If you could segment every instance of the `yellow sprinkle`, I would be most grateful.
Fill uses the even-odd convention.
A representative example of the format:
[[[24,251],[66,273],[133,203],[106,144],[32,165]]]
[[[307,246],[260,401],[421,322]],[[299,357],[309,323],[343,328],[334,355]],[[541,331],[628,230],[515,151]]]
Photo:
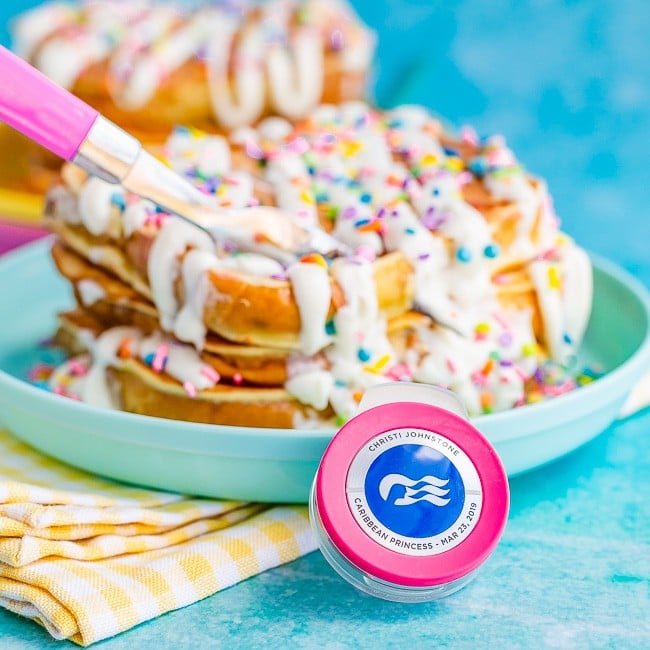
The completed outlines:
[[[558,271],[557,267],[551,266],[548,270],[548,280],[550,288],[559,290],[561,287],[561,280]]]
[[[432,154],[427,154],[422,158],[421,163],[423,165],[434,165],[438,164],[439,160],[438,157]]]
[[[192,137],[200,139],[206,138],[207,133],[199,129],[193,127],[189,127],[189,131],[192,136]]]
[[[300,263],[310,263],[317,264],[321,266],[327,270],[327,263],[324,258],[320,254],[314,253],[310,253],[300,258]]]
[[[523,355],[528,357],[530,356],[534,356],[538,351],[538,347],[536,343],[527,343],[522,346],[522,351]]]
[[[167,167],[172,169],[172,165],[170,161],[164,154],[160,153],[156,153],[154,152],[153,154],[155,158],[165,165]]]
[[[563,246],[568,245],[571,241],[571,240],[566,234],[562,233],[558,233],[556,236],[556,244],[559,246]]]
[[[310,205],[314,203],[314,199],[312,195],[308,192],[306,191],[302,191],[300,195],[301,200],[305,203],[310,204]]]
[[[342,142],[341,145],[342,151],[342,155],[347,158],[347,157],[351,157],[357,154],[360,150],[362,146],[360,142],[356,141],[350,142]]]
[[[464,164],[461,158],[455,157],[449,157],[446,162],[445,165],[447,169],[453,172],[461,172],[464,168]]]
[[[489,323],[481,322],[476,325],[475,329],[475,333],[481,335],[487,334],[489,333],[491,328],[490,327]]]
[[[226,192],[226,188],[224,184],[220,184],[222,185],[219,185],[216,192],[217,194],[217,196],[223,196]]]
[[[373,364],[364,367],[365,371],[377,374],[380,374],[384,367],[389,363],[391,356],[387,354],[381,357]]]
[[[542,393],[537,391],[533,391],[527,395],[527,399],[528,403],[536,403],[542,401],[543,397]]]

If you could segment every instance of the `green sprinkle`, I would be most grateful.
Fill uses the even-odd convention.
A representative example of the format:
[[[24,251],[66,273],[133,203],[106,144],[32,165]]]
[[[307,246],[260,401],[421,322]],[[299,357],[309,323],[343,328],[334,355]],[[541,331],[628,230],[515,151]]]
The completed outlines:
[[[329,220],[334,221],[337,219],[340,209],[338,206],[333,206],[329,208],[328,209],[326,215],[326,216]]]

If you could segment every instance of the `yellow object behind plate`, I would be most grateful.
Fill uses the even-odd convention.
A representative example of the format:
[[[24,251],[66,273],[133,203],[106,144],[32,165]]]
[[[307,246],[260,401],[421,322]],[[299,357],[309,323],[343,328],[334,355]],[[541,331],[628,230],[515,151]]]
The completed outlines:
[[[40,222],[43,210],[44,198],[43,196],[36,194],[0,188],[0,217],[11,221],[28,223],[34,225]]]

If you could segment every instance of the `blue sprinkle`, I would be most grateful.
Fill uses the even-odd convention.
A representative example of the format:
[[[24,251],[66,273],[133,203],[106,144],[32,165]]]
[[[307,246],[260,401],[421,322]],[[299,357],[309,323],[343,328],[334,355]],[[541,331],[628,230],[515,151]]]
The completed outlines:
[[[568,333],[564,333],[563,338],[564,342],[570,345],[573,343],[572,339],[569,335]]]
[[[355,188],[360,187],[360,183],[357,180],[353,179],[349,179],[347,182],[348,187],[353,188]]]
[[[324,203],[328,201],[329,197],[327,193],[318,193],[315,195],[315,199],[317,203]]]
[[[370,351],[364,348],[359,348],[358,353],[358,357],[361,362],[366,362],[370,360],[371,356],[371,355]]]
[[[126,203],[125,198],[121,193],[116,192],[111,195],[110,202],[114,205],[118,207],[122,211],[124,211],[126,207]]]
[[[307,166],[307,171],[310,176],[313,176],[315,173],[315,167],[313,166]]]
[[[456,257],[460,262],[467,263],[471,261],[472,257],[472,253],[468,248],[464,247],[460,247],[456,253]]]
[[[338,379],[336,379],[335,382],[335,386],[341,388],[346,386],[346,382],[342,380]]]
[[[403,122],[401,120],[397,119],[393,119],[388,122],[388,124],[389,128],[394,129],[398,129],[402,127],[403,126]]]
[[[366,218],[365,219],[361,219],[357,221],[355,221],[354,226],[357,228],[364,226],[370,223],[370,219]]]
[[[485,257],[492,258],[496,258],[500,254],[500,250],[498,245],[494,244],[488,244],[484,249],[484,253]]]
[[[486,158],[482,156],[477,157],[469,161],[468,166],[470,170],[474,173],[478,175],[484,175],[489,168],[489,165]]]
[[[435,196],[439,196],[440,194],[440,190],[438,187],[434,187],[432,191],[432,195]]]
[[[405,233],[410,235],[414,235],[416,232],[414,228],[408,227],[406,228],[405,229]]]
[[[368,193],[364,193],[360,195],[359,200],[363,203],[370,203],[372,199],[372,195]]]
[[[336,333],[336,329],[335,324],[333,320],[330,320],[326,322],[325,326],[325,330],[326,334],[330,335],[334,335]]]
[[[155,352],[154,354],[153,352],[148,354],[144,357],[144,361],[147,365],[152,366],[155,356]]]
[[[454,156],[454,157],[458,156],[458,150],[452,148],[444,147],[443,146],[444,153],[448,156]]]
[[[38,381],[33,381],[32,385],[38,388],[46,391],[50,391],[50,387],[47,381],[44,381],[40,380]]]
[[[166,214],[166,210],[163,208],[157,205],[155,207],[155,212],[158,214]]]

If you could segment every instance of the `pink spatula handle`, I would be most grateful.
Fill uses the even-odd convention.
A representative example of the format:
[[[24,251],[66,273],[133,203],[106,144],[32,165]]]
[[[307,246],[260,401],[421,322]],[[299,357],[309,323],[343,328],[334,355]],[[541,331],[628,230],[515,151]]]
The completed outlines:
[[[96,111],[66,90],[58,86],[37,70],[0,45],[0,120],[5,122],[28,137],[62,158],[69,160],[73,159],[98,115]]]

